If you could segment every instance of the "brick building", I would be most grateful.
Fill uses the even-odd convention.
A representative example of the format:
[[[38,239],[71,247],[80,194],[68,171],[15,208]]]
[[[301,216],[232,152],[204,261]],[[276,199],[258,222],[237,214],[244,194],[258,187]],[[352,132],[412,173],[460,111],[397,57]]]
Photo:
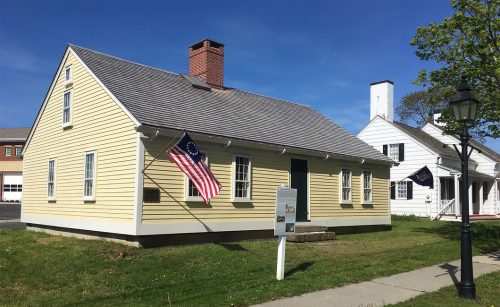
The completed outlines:
[[[21,153],[30,130],[29,128],[0,128],[0,201],[21,201],[22,197],[22,158]]]

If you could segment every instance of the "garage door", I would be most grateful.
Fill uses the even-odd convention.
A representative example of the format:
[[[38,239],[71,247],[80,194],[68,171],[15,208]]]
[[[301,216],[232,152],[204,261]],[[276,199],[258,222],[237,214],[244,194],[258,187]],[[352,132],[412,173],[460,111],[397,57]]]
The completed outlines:
[[[3,191],[2,196],[4,201],[20,201],[22,198],[22,174],[18,173],[5,173],[3,177]]]

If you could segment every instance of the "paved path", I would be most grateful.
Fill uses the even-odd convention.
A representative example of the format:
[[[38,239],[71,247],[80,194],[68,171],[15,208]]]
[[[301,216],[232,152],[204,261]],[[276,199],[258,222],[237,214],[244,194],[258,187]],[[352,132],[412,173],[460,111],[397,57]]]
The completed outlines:
[[[255,306],[271,307],[284,306],[288,307],[301,306],[312,306],[316,307],[327,306],[331,307],[336,306],[380,306],[402,302],[424,293],[437,291],[441,288],[458,283],[460,278],[460,260],[386,277],[378,278],[367,282],[314,292],[295,297],[280,299]],[[473,268],[475,277],[488,273],[500,270],[500,251],[492,254],[473,257]]]

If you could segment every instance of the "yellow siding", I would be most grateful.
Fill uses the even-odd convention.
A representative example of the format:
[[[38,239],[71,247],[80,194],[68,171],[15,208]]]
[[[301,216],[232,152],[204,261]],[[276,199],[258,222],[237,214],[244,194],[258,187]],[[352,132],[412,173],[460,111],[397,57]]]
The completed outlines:
[[[23,163],[22,160],[17,160],[19,161],[0,161],[0,171],[5,172],[22,172],[23,167]]]
[[[330,160],[325,161],[317,160],[310,160],[310,179],[311,183],[310,188],[311,193],[310,197],[311,219],[323,219],[333,217],[352,217],[375,216],[388,216],[389,208],[389,166],[362,164],[350,162]],[[340,190],[340,172],[343,167],[350,168],[352,173],[352,204],[340,204],[341,195]],[[372,187],[372,205],[362,205],[362,170],[371,171],[373,180]]]
[[[254,221],[272,220],[274,216],[276,188],[283,184],[288,184],[291,157],[287,155],[281,156],[276,153],[257,150],[230,147],[224,151],[220,145],[198,143],[201,149],[207,152],[211,170],[222,185],[221,193],[216,197],[212,199],[210,206],[199,203],[185,202],[185,178],[182,172],[164,154],[146,170],[144,178],[144,187],[160,188],[161,199],[159,203],[143,203],[143,224],[179,222],[190,222],[196,219],[208,221]],[[296,157],[309,160],[310,170],[310,210],[312,219],[326,219],[340,217],[371,217],[376,216],[387,217],[389,208],[388,182],[389,178],[389,166],[362,166],[373,172],[374,184],[373,206],[362,206],[360,202],[361,188],[361,165],[345,163],[331,160],[326,161],[316,158]],[[252,166],[252,204],[232,203],[231,198],[232,183],[232,162],[235,154],[242,154],[250,157]],[[354,195],[352,208],[342,207],[339,203],[339,172],[341,166],[352,166]],[[145,166],[151,161],[170,140],[165,138],[157,138],[154,143],[145,142]]]
[[[136,161],[136,134],[132,120],[127,116],[83,66],[71,51],[68,58],[63,61],[63,67],[71,65],[73,85],[69,88],[64,84],[64,69],[59,75],[24,156],[23,214],[99,220],[114,220],[132,224],[134,213]],[[84,154],[88,151],[96,151],[96,202],[83,202]],[[57,163],[56,178],[56,202],[47,201],[48,159],[55,158]],[[62,129],[63,93],[70,88],[72,89],[72,128]]]
[[[200,144],[207,153],[211,170],[222,185],[221,193],[211,201],[211,206],[208,207],[202,203],[190,202],[185,203],[185,179],[183,173],[163,155],[146,170],[144,178],[144,186],[160,188],[161,194],[161,203],[143,203],[143,223],[156,223],[188,221],[196,218],[210,220],[240,220],[264,219],[274,216],[275,187],[288,182],[289,159],[266,153],[257,154],[254,152],[240,151],[236,153],[250,155],[252,166],[252,204],[233,204],[231,200],[232,160],[235,153],[231,150],[223,151],[221,145]],[[152,143],[145,142],[145,164],[149,163],[168,141],[161,138]]]

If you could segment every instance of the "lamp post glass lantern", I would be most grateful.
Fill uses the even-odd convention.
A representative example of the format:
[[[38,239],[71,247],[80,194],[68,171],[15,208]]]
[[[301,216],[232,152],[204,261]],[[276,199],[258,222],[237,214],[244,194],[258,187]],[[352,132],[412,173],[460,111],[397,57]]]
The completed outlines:
[[[469,222],[468,171],[468,161],[470,154],[468,151],[469,143],[468,124],[475,122],[478,105],[478,101],[472,97],[470,90],[471,90],[463,76],[461,83],[458,89],[458,93],[449,104],[453,111],[456,120],[461,123],[462,127],[460,135],[460,140],[461,150],[460,154],[461,164],[461,183],[460,187],[462,224],[461,225],[461,279],[459,287],[459,296],[468,299],[475,299],[476,295],[476,290],[473,278],[471,226]]]
[[[470,91],[471,89],[467,83],[465,77],[462,77],[461,85],[457,88],[458,92],[452,101],[450,101],[450,106],[452,109],[456,120],[460,122],[474,122],[476,117],[478,104],[479,103],[472,95]]]

